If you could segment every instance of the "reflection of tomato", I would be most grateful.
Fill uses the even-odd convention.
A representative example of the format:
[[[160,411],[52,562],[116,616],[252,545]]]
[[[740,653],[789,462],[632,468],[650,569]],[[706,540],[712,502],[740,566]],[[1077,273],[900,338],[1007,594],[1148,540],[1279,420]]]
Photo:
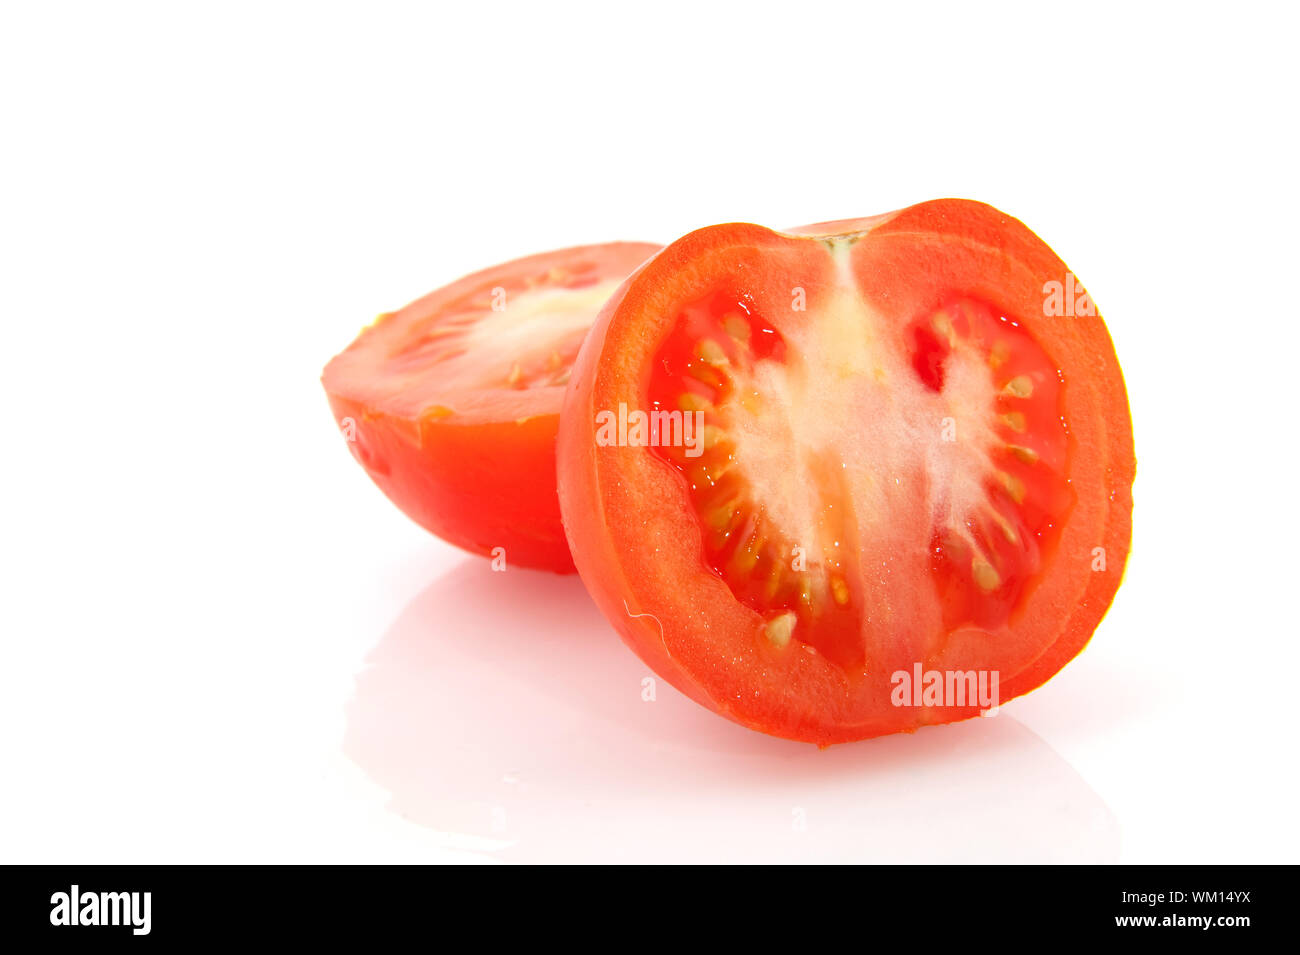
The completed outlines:
[[[326,366],[322,379],[332,410],[356,457],[374,481],[401,510],[431,532],[471,552],[488,555],[501,546],[508,564],[570,572],[573,568],[561,526],[555,487],[555,440],[564,387],[576,352],[600,307],[626,276],[659,248],[645,243],[615,243],[573,248],[524,258],[470,275],[380,319]]]
[[[1022,224],[980,203],[940,199],[889,215],[781,233],[748,224],[714,226],[687,235],[652,260],[607,303],[576,361],[559,434],[559,491],[574,562],[598,604],[629,644],[662,676],[701,703],[755,730],[826,744],[972,717],[981,706],[956,696],[981,675],[1002,702],[1042,684],[1084,647],[1117,589],[1129,547],[1133,448],[1125,387],[1106,328],[1078,287],[1078,308],[1049,316],[1048,289],[1076,287],[1064,264]],[[679,434],[674,419],[660,416],[658,432],[600,430],[622,406],[622,414],[686,412]],[[938,673],[947,696],[908,696],[897,706],[901,675]],[[685,426],[699,415],[700,442]]]

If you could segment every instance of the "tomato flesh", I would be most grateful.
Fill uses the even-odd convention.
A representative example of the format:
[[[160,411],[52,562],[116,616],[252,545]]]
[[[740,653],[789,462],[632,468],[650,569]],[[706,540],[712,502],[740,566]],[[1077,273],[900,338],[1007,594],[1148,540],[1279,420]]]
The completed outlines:
[[[632,271],[659,248],[645,243],[613,243],[544,253],[478,272],[379,319],[327,366],[322,378],[335,417],[357,462],[401,510],[432,533],[473,553],[505,559],[506,564],[569,572],[573,569],[563,532],[555,490],[555,441],[560,407],[574,358],[599,309]]]
[[[1053,529],[1067,514],[1072,494],[1063,477],[1066,432],[1058,400],[1060,372],[1018,323],[985,304],[961,298],[912,322],[910,365],[925,390],[907,405],[875,399],[871,404],[903,415],[887,432],[902,436],[933,463],[926,469],[909,462],[896,473],[882,473],[870,452],[858,459],[838,444],[800,442],[799,434],[818,430],[798,422],[793,409],[772,406],[793,391],[789,378],[834,373],[800,366],[775,322],[760,315],[754,304],[723,291],[685,307],[654,361],[648,397],[651,408],[700,412],[704,439],[698,456],[682,445],[659,445],[655,451],[682,472],[700,523],[704,560],[741,602],[763,616],[769,637],[783,642],[793,636],[844,666],[863,666],[867,651],[860,637],[863,588],[855,549],[848,546],[861,520],[855,513],[849,464],[871,482],[908,480],[907,496],[932,501],[928,536],[933,581],[947,630],[966,625],[994,628],[1005,622],[1054,539]],[[791,504],[789,491],[774,501],[757,491],[767,473],[784,465],[793,469],[798,509],[784,508],[785,523],[773,514],[773,506]],[[945,442],[958,451],[957,418],[974,433],[976,459],[942,463]],[[859,365],[850,370],[869,387],[885,390],[898,388]],[[780,421],[778,429],[757,428],[757,418]],[[926,532],[927,514],[914,518],[918,535]],[[961,391],[953,407],[944,405],[949,390]],[[929,421],[932,441],[922,442]]]
[[[1039,288],[1066,270],[1032,233],[988,207],[952,200],[833,226],[844,231],[778,233],[747,225],[711,227],[680,240],[647,265],[608,307],[578,357],[560,434],[560,495],[571,546],[584,581],[625,640],[665,677],[707,706],[758,730],[824,744],[973,716],[972,705],[902,708],[890,702],[891,677],[915,666],[998,671],[1005,698],[1036,686],[1083,646],[1119,582],[1113,565],[1097,580],[1087,561],[1095,543],[1123,564],[1128,544],[1127,486],[1133,457],[1122,383],[1099,316],[1073,329],[1044,321]],[[615,404],[698,416],[701,440],[639,447],[592,446],[592,419]]]
[[[1056,544],[1058,526],[1067,518],[1075,496],[1065,477],[1069,434],[1059,396],[1063,375],[1022,325],[998,309],[971,300],[959,300],[940,309],[918,325],[918,340],[926,328],[934,335],[926,361],[939,372],[936,380],[926,382],[941,396],[949,379],[949,367],[959,361],[988,366],[990,392],[983,404],[990,432],[986,447],[987,469],[982,485],[984,497],[961,514],[951,510],[933,529],[933,572],[944,612],[943,622],[948,631],[967,625],[990,629],[1005,623]]]

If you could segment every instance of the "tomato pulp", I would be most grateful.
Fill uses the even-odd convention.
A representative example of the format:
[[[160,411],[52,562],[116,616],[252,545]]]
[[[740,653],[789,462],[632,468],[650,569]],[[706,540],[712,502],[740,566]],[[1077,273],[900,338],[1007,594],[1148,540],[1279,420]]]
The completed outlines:
[[[1051,250],[1021,223],[982,203],[941,199],[882,216],[779,232],[744,223],[702,228],[663,250],[611,297],[578,356],[565,400],[558,459],[561,508],[574,560],[596,602],[627,643],[660,675],[709,708],[756,730],[824,745],[966,718],[1042,684],[1084,647],[1117,590],[1128,551],[1134,455],[1126,392],[1109,334],[1086,293]],[[1054,308],[1068,287],[1069,310]]]
[[[629,242],[577,247],[520,259],[470,275],[376,321],[325,368],[322,379],[333,414],[357,461],[387,496],[412,519],[436,535],[473,553],[503,558],[509,564],[571,573],[573,567],[561,525],[555,482],[555,443],[562,398],[574,358],[600,307],[630,272],[660,248],[656,245]]]

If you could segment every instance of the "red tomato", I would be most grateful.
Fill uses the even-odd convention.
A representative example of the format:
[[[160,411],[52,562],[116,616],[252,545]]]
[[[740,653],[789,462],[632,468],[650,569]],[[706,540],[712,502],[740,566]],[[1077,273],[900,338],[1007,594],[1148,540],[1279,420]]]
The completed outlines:
[[[607,304],[578,356],[566,398],[559,439],[559,493],[576,567],[600,607],[628,644],[660,675],[702,704],[744,725],[776,735],[825,745],[966,718],[1042,684],[1083,648],[1118,588],[1129,547],[1134,454],[1125,386],[1105,324],[1064,264],[1022,223],[980,203],[941,199],[882,216],[781,232],[743,223],[703,228],[669,246],[631,277]]]
[[[564,390],[575,355],[600,307],[627,275],[660,247],[643,243],[612,243],[572,248],[523,258],[470,275],[378,320],[326,366],[322,379],[333,413],[354,454],[371,478],[402,511],[434,534],[473,553],[504,556],[507,564],[571,572],[573,567],[561,526],[555,483],[555,441]]]

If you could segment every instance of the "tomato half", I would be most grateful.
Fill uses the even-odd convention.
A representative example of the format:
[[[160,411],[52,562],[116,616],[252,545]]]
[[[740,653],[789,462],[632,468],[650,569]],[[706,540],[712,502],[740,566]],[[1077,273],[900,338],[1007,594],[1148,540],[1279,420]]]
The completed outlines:
[[[504,556],[507,564],[569,572],[573,569],[560,520],[555,481],[555,444],[560,408],[574,358],[599,309],[629,273],[660,248],[652,244],[624,242],[570,248],[520,259],[467,276],[393,313],[382,315],[325,368],[322,379],[334,415],[355,457],[378,486],[407,515],[439,537],[476,554]]]
[[[599,606],[628,644],[661,676],[704,705],[749,728],[825,745],[962,719],[1041,685],[1083,648],[1112,600],[1128,556],[1134,455],[1126,392],[1109,334],[1087,295],[1057,256],[1020,222],[978,202],[939,199],[884,216],[779,232],[743,223],[703,228],[669,246],[632,277],[607,304],[578,356],[566,399],[559,440],[559,492],[566,530],[578,570]]]

